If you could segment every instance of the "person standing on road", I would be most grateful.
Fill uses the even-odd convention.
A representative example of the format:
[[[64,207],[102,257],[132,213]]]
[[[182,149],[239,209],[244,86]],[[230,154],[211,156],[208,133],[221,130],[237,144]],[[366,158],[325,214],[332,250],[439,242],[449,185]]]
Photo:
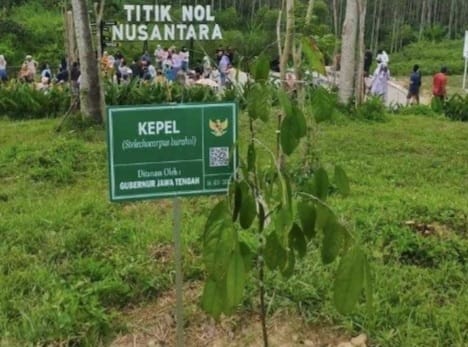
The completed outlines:
[[[390,78],[390,72],[387,66],[383,63],[381,63],[378,68],[374,74],[371,87],[371,95],[378,96],[384,101],[387,99],[388,86],[388,82]]]
[[[419,69],[419,64],[418,66],[417,64],[413,66],[413,71],[410,76],[410,80],[409,85],[407,99],[407,105],[411,104],[413,98],[417,104],[419,104],[420,100],[419,96],[421,83],[421,73]]]
[[[441,68],[440,72],[436,73],[433,77],[432,91],[433,93],[434,98],[437,98],[443,101],[446,99],[447,95],[446,87],[447,85],[448,79],[446,75],[447,73],[447,69],[445,66]]]

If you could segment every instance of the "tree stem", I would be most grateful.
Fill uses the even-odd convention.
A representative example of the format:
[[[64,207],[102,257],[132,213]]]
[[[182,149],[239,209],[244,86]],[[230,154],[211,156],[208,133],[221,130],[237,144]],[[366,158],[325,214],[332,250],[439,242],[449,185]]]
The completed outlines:
[[[260,257],[259,262],[259,270],[260,292],[260,310],[261,318],[262,330],[264,347],[268,347],[268,335],[266,323],[266,316],[265,297],[264,274],[264,270],[263,253]]]

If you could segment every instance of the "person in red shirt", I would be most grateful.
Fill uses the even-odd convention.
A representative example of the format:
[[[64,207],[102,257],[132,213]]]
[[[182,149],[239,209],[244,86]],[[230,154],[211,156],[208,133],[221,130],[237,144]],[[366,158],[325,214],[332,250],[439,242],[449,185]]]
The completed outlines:
[[[435,74],[433,77],[433,83],[432,88],[433,96],[442,100],[442,101],[445,100],[447,92],[446,93],[446,88],[448,80],[447,76],[446,75],[447,71],[447,67],[442,67],[440,72]]]

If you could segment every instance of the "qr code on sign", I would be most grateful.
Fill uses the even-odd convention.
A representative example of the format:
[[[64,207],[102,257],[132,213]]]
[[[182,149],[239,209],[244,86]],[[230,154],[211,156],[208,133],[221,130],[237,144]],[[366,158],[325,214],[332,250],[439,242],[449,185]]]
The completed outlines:
[[[229,148],[227,147],[213,147],[209,148],[209,166],[212,167],[218,167],[229,166]]]

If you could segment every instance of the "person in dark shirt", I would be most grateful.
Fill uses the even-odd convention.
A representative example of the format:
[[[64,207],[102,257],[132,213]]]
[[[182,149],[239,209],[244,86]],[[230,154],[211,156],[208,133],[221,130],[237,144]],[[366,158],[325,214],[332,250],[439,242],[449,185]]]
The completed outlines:
[[[77,62],[73,62],[72,67],[70,73],[70,80],[71,90],[73,95],[77,95],[79,92],[79,78],[81,73],[80,70],[79,63]]]
[[[364,57],[364,77],[368,77],[369,75],[370,68],[372,64],[372,58],[373,56],[371,51],[370,50],[366,50]]]
[[[407,101],[407,105],[411,104],[413,98],[418,105],[420,101],[419,92],[420,94],[421,78],[421,74],[419,68],[417,64],[413,66],[413,70],[410,76],[409,86],[408,90]]]

